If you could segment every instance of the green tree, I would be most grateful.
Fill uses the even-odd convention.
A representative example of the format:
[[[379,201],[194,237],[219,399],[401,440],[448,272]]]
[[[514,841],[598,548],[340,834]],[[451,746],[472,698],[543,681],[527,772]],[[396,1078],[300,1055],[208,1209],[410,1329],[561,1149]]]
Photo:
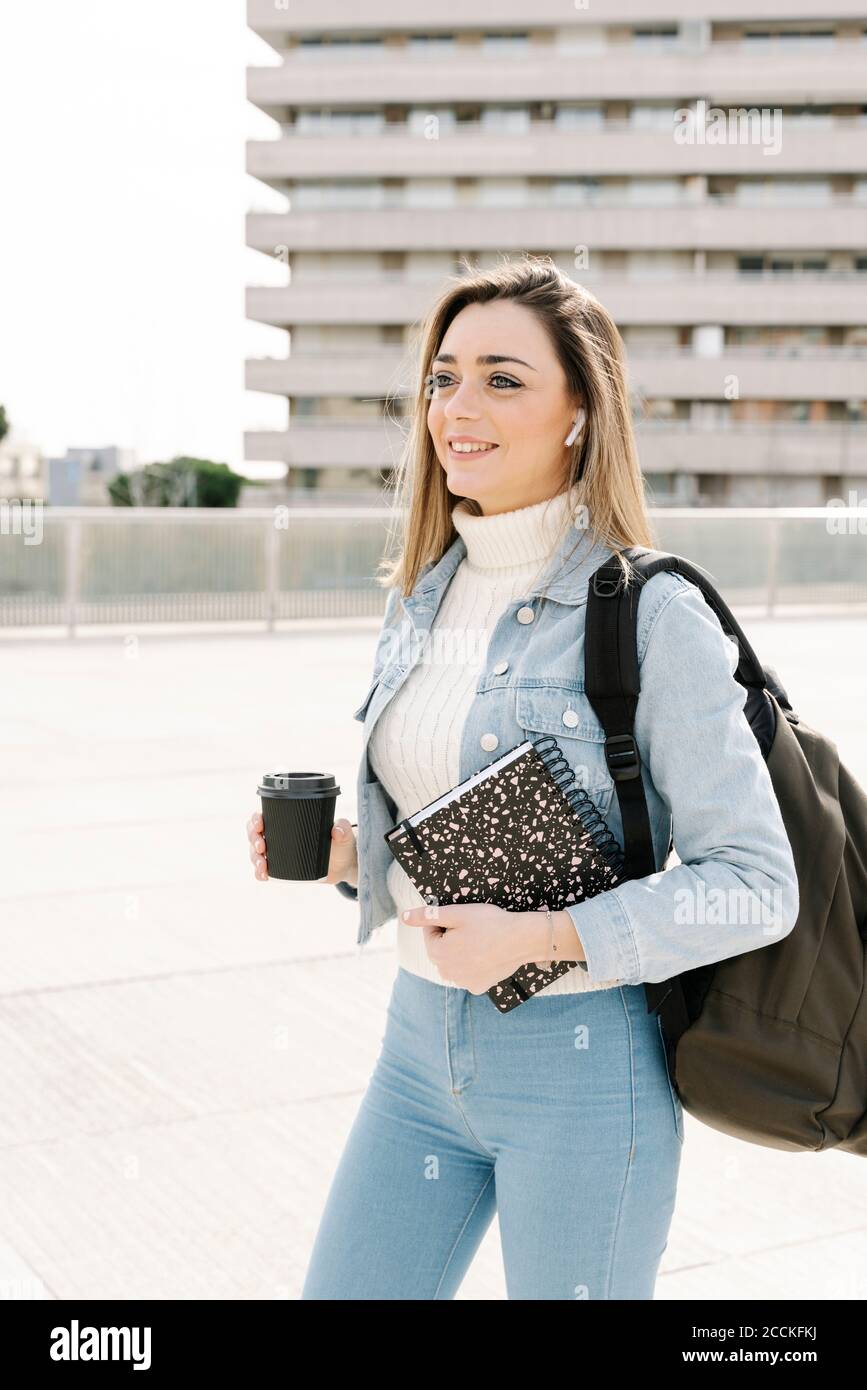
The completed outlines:
[[[10,423],[7,416],[4,405],[0,405],[0,442],[7,434],[10,427]]]
[[[245,479],[223,463],[179,455],[168,462],[150,464],[131,473],[121,473],[108,484],[108,492],[113,506],[192,507],[236,507]]]

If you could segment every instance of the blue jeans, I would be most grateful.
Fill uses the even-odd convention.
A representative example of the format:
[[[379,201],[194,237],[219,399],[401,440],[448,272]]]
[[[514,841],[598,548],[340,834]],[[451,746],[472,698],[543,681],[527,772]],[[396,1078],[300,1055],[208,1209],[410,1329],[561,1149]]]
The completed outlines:
[[[301,1298],[329,1300],[440,1300],[453,1298],[489,1225],[497,1211],[509,1299],[651,1299],[674,1208],[683,1137],[682,1105],[669,1081],[657,1014],[647,1014],[644,986],[622,986],[594,992],[533,998],[502,1015],[487,996],[440,985],[399,968],[391,995],[381,1050],[336,1171],[320,1224]]]

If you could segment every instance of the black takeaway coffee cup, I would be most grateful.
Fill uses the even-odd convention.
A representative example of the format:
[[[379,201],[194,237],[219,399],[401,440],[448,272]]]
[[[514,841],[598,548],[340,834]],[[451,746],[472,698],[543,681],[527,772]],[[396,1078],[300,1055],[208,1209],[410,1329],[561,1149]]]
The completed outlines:
[[[265,774],[257,791],[261,799],[268,875],[273,878],[311,881],[324,877],[328,871],[335,808],[340,789],[332,775],[315,772],[288,772],[277,774]]]

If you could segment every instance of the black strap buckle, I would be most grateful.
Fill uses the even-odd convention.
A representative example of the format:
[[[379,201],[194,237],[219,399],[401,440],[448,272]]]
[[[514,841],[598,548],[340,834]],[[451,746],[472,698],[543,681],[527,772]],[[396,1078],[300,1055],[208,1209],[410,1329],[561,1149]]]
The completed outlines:
[[[616,572],[604,564],[592,575],[592,591],[598,597],[615,597],[620,588],[622,580],[622,573],[618,566]],[[608,569],[608,573],[604,572]]]
[[[640,760],[633,736],[629,734],[608,736],[605,741],[605,755],[608,768],[615,781],[633,779],[640,775]]]

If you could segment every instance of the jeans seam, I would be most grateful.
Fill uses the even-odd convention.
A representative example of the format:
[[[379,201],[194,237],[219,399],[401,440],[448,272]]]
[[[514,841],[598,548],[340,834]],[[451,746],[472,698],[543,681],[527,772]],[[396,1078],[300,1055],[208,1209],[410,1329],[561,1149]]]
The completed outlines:
[[[617,1244],[620,1228],[626,1189],[631,1173],[636,1147],[635,1135],[636,1119],[636,1106],[633,1037],[632,1024],[628,1004],[621,985],[618,990],[624,1008],[629,1044],[629,1050],[632,1133],[629,1153],[618,1205],[616,1222],[611,1247],[611,1253],[606,1279],[604,1298],[608,1299],[611,1284]]]
[[[449,1048],[448,1025],[450,999],[457,995],[457,990],[453,990],[451,995],[446,991],[444,995],[444,1037],[447,1067],[452,1101],[468,1134],[484,1155],[495,1162],[497,1157],[490,1152],[473,1131],[470,1125],[460,1102],[458,1093],[455,1088]],[[472,1011],[471,1006],[468,1011],[473,1064],[473,1078],[475,1078],[475,1062],[476,1064],[474,1037],[472,1021]]]
[[[461,1106],[459,1098],[456,1094],[452,1094],[452,1099],[459,1114],[461,1120],[467,1132],[485,1156],[496,1162],[496,1156],[487,1149],[472,1129]]]
[[[439,1280],[433,1295],[432,1301],[436,1299],[456,1250],[470,1220],[487,1188],[496,1175],[493,1166],[491,1171],[484,1183],[465,1218],[447,1257]]]

